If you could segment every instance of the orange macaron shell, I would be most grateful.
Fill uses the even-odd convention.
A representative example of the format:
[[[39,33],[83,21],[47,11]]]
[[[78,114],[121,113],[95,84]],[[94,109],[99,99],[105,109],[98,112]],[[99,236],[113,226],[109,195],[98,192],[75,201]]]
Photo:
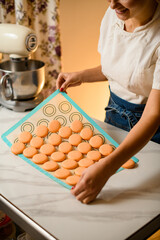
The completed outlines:
[[[64,153],[59,151],[57,151],[51,154],[51,159],[56,162],[60,162],[64,161],[66,157]]]
[[[76,175],[81,176],[84,171],[86,168],[84,167],[77,167],[74,171]]]
[[[101,153],[99,151],[93,150],[91,152],[90,150],[87,154],[87,158],[94,160],[92,161],[97,161],[101,159]]]
[[[25,149],[25,144],[20,142],[18,142],[14,143],[11,147],[11,152],[15,154],[15,155],[20,154],[22,154],[24,149]]]
[[[83,127],[83,125],[81,121],[79,120],[74,120],[71,124],[71,128],[73,132],[77,133],[81,131]]]
[[[32,157],[32,161],[37,164],[42,164],[48,161],[48,156],[42,153],[38,153],[36,154]]]
[[[66,178],[66,183],[72,186],[74,186],[79,182],[80,178],[80,177],[76,175],[73,175]]]
[[[30,142],[30,144],[31,146],[36,148],[39,149],[43,144],[44,143],[43,138],[36,136],[37,137],[33,137]]]
[[[113,152],[113,147],[109,144],[104,144],[100,146],[99,150],[102,155],[107,156]]]
[[[32,158],[34,155],[38,153],[37,149],[33,147],[30,146],[30,147],[25,148],[23,152],[23,155],[28,158]]]
[[[79,144],[78,147],[78,151],[79,151],[84,154],[87,154],[90,150],[91,152],[91,145],[87,142],[83,142]]]
[[[53,120],[48,124],[48,128],[50,132],[54,133],[58,132],[59,128],[60,130],[61,125],[59,121],[57,120]]]
[[[48,134],[48,128],[44,125],[40,124],[42,125],[37,126],[35,130],[36,135],[40,137],[46,137]]]
[[[70,177],[71,173],[68,169],[61,168],[59,169],[54,172],[54,176],[57,178],[62,179],[66,179],[69,175]]]
[[[18,137],[19,141],[23,143],[29,143],[32,138],[32,134],[31,133],[27,131],[24,131],[20,133]]]
[[[70,127],[68,126],[64,126],[66,127],[61,127],[59,130],[59,134],[62,138],[66,139],[70,137],[72,133],[72,131]]]
[[[45,144],[41,146],[40,151],[42,153],[47,155],[51,155],[54,151],[55,153],[55,147],[53,145],[49,144]]]
[[[103,144],[103,140],[100,136],[96,135],[96,136],[91,137],[89,141],[89,144],[94,148],[98,148]]]
[[[45,162],[42,166],[43,169],[47,171],[54,171],[58,169],[59,168],[59,164],[58,166],[57,162],[52,161],[49,161]]]
[[[72,145],[68,142],[62,142],[59,146],[59,151],[60,151],[64,153],[69,153],[72,149]]]
[[[86,158],[81,159],[79,162],[79,166],[81,167],[83,167],[87,168],[93,164],[94,164],[94,161],[90,159]]]
[[[68,169],[76,169],[74,168],[78,167],[78,163],[74,160],[70,159],[67,159],[63,161],[61,165],[62,165],[63,168]]]
[[[85,140],[89,140],[93,135],[93,131],[88,127],[86,127],[82,129],[80,133],[80,136]]]
[[[72,159],[76,161],[80,161],[78,160],[82,159],[83,156],[81,152],[77,150],[72,150],[74,151],[70,151],[68,154],[68,158]]]
[[[79,145],[82,141],[82,139],[80,135],[78,134],[72,134],[69,138],[69,143],[74,146],[78,146],[78,143]]]
[[[128,161],[124,163],[121,167],[128,169],[131,169],[135,167],[136,163],[131,159],[128,160]]]
[[[49,136],[48,141],[48,143],[53,144],[51,145],[58,146],[62,141],[62,140],[61,136],[55,133],[53,133]]]

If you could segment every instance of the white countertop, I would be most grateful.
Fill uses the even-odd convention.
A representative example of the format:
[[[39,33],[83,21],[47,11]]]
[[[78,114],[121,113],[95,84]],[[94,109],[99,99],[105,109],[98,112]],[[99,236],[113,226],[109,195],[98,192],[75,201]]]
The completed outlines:
[[[125,239],[141,227],[160,213],[160,145],[150,141],[145,148],[136,155],[139,160],[138,168],[122,171],[112,176],[104,187],[97,200],[87,206],[79,202],[71,195],[69,190],[61,186],[31,166],[17,156],[13,155],[7,145],[0,138],[0,193],[11,202],[50,233],[60,240],[104,240],[117,240]],[[0,135],[6,131],[28,113],[17,113],[0,107]],[[113,139],[119,143],[123,140],[127,133],[124,131],[97,120],[96,123],[106,131]]]

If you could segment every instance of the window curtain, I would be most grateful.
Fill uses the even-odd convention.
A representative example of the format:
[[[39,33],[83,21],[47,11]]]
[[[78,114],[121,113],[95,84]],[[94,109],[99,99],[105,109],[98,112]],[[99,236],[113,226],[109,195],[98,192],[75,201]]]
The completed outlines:
[[[45,74],[45,84],[44,88],[42,92],[45,98],[56,90],[56,80],[59,73],[61,69],[61,50],[60,43],[59,20],[59,0],[0,0],[0,23],[14,23],[23,25],[33,29],[36,33],[38,40],[38,48],[35,53],[33,53],[31,58],[43,61],[45,64],[46,73]]]

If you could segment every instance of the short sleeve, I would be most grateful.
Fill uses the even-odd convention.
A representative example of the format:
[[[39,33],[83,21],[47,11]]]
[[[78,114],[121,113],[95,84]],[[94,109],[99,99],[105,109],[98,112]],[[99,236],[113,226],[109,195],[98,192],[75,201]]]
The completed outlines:
[[[98,46],[98,51],[101,55],[101,48],[102,44],[101,40],[101,36],[99,37]]]
[[[153,79],[152,89],[155,89],[160,90],[160,46],[157,50],[157,52],[158,58],[156,62],[154,74]]]
[[[103,31],[104,27],[105,22],[104,24],[105,19],[105,15],[106,15],[107,11],[106,12],[101,22],[100,30],[100,34],[98,44],[98,51],[101,55],[102,49],[102,45],[103,39],[102,41],[103,37],[103,32],[104,30]]]
[[[101,22],[100,31],[100,35],[98,43],[98,51],[101,55],[105,42],[105,38],[107,37],[107,33],[113,23],[113,17],[114,11],[110,9],[110,7],[107,8],[109,9],[107,9],[103,18]]]
[[[101,55],[102,49],[102,44],[103,40],[102,42],[103,36],[103,25],[104,17],[101,22],[100,30],[100,34],[98,44],[98,51]]]

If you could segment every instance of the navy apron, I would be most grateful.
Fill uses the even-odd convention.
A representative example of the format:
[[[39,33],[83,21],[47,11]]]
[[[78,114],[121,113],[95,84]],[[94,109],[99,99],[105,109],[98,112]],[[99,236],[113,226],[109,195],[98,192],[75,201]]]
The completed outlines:
[[[145,104],[137,104],[131,103],[119,97],[112,92],[110,90],[110,99],[108,105],[105,109],[106,111],[105,122],[127,131],[130,131],[133,126],[138,122],[142,115],[143,111],[145,107]],[[151,140],[157,143],[160,143],[160,126]]]

